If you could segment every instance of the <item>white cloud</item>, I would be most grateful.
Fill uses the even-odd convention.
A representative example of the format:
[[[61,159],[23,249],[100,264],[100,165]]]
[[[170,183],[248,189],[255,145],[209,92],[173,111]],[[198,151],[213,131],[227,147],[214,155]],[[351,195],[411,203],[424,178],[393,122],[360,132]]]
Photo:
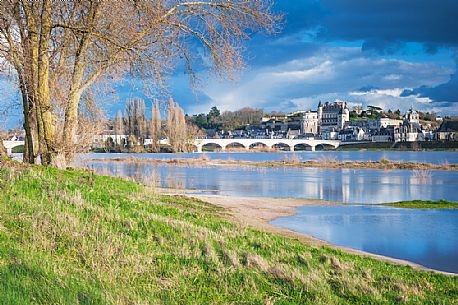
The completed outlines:
[[[271,75],[274,77],[278,78],[278,81],[286,82],[289,81],[303,81],[312,79],[315,81],[323,81],[329,79],[333,76],[333,64],[331,60],[326,60],[317,66],[315,66],[309,69],[277,72],[273,72]]]
[[[391,74],[387,75],[383,78],[386,80],[399,80],[403,77],[401,75],[397,74]]]
[[[401,93],[407,88],[414,88],[425,85],[434,86],[447,81],[453,70],[431,63],[410,62],[399,60],[368,57],[361,53],[360,48],[351,48],[336,47],[322,49],[313,56],[295,59],[279,65],[267,66],[246,71],[239,82],[229,84],[211,80],[202,90],[211,100],[208,105],[215,105],[224,110],[232,110],[247,106],[264,108],[268,110],[281,110],[286,111],[300,109],[315,108],[319,100],[334,100],[338,99],[347,100],[354,103],[371,104],[394,108],[408,108],[412,104],[422,104],[421,107],[432,107],[431,100],[414,96],[406,97],[401,97]],[[359,88],[369,86],[377,88],[369,92],[358,92]],[[196,108],[190,107],[190,112],[194,112]]]

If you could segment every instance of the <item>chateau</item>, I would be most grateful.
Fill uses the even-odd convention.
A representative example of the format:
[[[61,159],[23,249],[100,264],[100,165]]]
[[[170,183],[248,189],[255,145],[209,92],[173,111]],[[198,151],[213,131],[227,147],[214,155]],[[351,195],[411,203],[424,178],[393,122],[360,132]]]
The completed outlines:
[[[341,130],[345,128],[345,123],[350,120],[350,113],[346,102],[335,102],[333,103],[327,102],[323,105],[319,101],[318,108],[318,120],[320,127],[321,133],[332,132],[336,132]]]

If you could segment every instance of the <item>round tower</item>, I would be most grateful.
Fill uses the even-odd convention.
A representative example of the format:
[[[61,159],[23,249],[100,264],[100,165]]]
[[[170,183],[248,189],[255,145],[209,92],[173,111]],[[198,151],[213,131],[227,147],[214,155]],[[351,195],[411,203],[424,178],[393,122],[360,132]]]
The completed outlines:
[[[321,122],[323,109],[321,101],[320,101],[318,105],[317,113],[318,115],[318,122]]]

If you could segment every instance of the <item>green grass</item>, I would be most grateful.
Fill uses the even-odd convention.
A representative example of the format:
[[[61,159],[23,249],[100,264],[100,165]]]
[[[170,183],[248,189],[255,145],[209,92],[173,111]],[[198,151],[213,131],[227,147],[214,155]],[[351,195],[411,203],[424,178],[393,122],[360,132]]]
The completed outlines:
[[[458,278],[390,264],[371,258],[353,255],[328,247],[315,247],[296,240],[241,226],[233,221],[225,210],[205,202],[184,197],[159,195],[136,183],[111,177],[105,177],[82,171],[61,171],[56,169],[39,167],[25,168],[18,164],[2,162],[0,170],[0,304],[391,304],[396,303],[419,304],[450,304],[458,302]]]
[[[401,208],[408,208],[429,209],[458,209],[458,202],[452,202],[444,200],[433,201],[413,200],[411,201],[405,201],[393,203],[389,203],[383,204],[383,205]]]

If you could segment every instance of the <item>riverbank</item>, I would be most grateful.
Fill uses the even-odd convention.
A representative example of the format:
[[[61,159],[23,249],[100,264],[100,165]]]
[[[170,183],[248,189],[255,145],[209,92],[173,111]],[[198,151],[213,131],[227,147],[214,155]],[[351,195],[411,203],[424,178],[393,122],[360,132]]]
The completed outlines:
[[[135,163],[164,164],[178,166],[240,166],[263,167],[272,167],[311,168],[339,168],[362,169],[402,170],[414,170],[423,171],[417,173],[418,176],[425,177],[428,173],[424,171],[431,170],[458,170],[458,164],[438,164],[411,162],[400,162],[383,159],[376,161],[339,161],[331,157],[321,157],[314,160],[306,161],[302,161],[293,155],[290,156],[281,161],[264,161],[258,162],[254,161],[234,160],[210,160],[203,155],[199,158],[187,158],[165,159],[141,158],[132,157],[114,158],[96,158],[84,160],[87,162],[110,162]]]
[[[398,302],[411,303],[457,303],[458,278],[388,263],[369,257],[351,254],[328,246],[324,246],[246,226],[233,220],[231,210],[201,200],[179,195],[164,195],[131,181],[96,175],[92,172],[75,170],[64,171],[10,162],[0,162],[0,300],[8,304],[48,303],[67,304],[85,303],[96,304],[114,303],[119,304],[146,303],[178,304],[279,303],[347,304],[364,303],[390,304]]]
[[[340,146],[337,150],[340,151],[361,151],[365,150],[374,151],[458,151],[458,141],[425,141],[423,142],[395,142],[397,143],[389,142],[372,142],[364,143],[348,144]]]
[[[158,188],[157,191],[163,194],[189,196],[223,207],[231,212],[234,221],[238,222],[245,226],[247,225],[258,229],[268,231],[282,236],[291,237],[315,246],[327,246],[347,252],[358,255],[375,258],[389,263],[410,266],[416,269],[431,270],[409,261],[389,257],[341,246],[337,246],[326,241],[311,236],[306,234],[300,233],[284,228],[272,225],[271,221],[283,217],[292,216],[298,213],[297,207],[312,206],[339,206],[343,205],[342,203],[325,201],[314,199],[276,198],[250,197],[227,196],[221,195],[208,195],[206,192],[193,190],[191,195],[188,194],[188,190],[176,189]],[[428,205],[433,205],[427,201],[416,201],[416,208],[423,208],[419,204]],[[398,205],[398,203],[388,203],[380,205],[387,206],[406,207]],[[376,206],[371,203],[366,206]],[[444,208],[438,205],[434,208]]]
[[[399,208],[422,209],[458,209],[458,202],[452,202],[444,200],[431,201],[429,200],[426,201],[422,200],[414,200],[410,201],[404,201],[400,202],[390,203],[380,204],[384,206],[389,206]]]
[[[300,234],[292,231],[271,225],[269,222],[277,218],[295,215],[297,212],[296,208],[303,206],[329,206],[340,205],[340,203],[328,202],[315,199],[276,198],[250,197],[229,196],[219,195],[208,195],[205,191],[192,190],[192,194],[188,194],[190,190],[161,188],[155,190],[162,194],[169,195],[180,195],[195,198],[224,208],[231,212],[232,220],[233,220],[245,226],[250,226],[259,229],[286,236],[293,237],[321,246],[328,243],[304,234]]]

